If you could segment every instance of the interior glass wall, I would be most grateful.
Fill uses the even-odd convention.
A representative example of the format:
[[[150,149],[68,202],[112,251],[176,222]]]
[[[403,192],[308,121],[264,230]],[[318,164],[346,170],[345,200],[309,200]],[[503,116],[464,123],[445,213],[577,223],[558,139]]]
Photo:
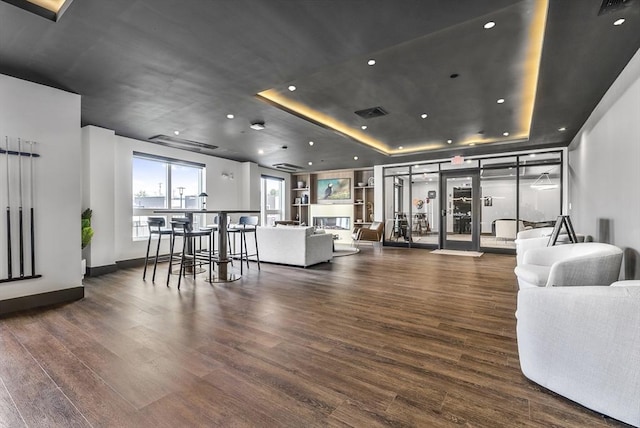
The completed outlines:
[[[411,229],[412,243],[416,246],[421,246],[426,245],[431,246],[438,245],[439,239],[440,220],[439,195],[438,195],[439,183],[438,164],[432,164],[430,165],[417,165],[411,168],[412,173],[411,177],[412,195]]]
[[[385,172],[385,197],[387,202],[385,206],[385,242],[400,244],[407,244],[411,242],[411,230],[409,221],[411,217],[411,191],[410,168],[408,167],[390,168]]]
[[[385,229],[385,245],[411,246],[437,248],[440,242],[441,226],[441,211],[439,193],[441,174],[457,170],[479,171],[480,177],[480,249],[487,251],[514,251],[517,232],[522,230],[553,225],[562,208],[562,151],[464,160],[460,163],[444,162],[391,167],[384,169]]]
[[[517,157],[512,157],[495,159],[483,160],[480,173],[481,203],[481,217],[480,246],[495,248],[516,248],[514,243],[516,229],[517,207]]]

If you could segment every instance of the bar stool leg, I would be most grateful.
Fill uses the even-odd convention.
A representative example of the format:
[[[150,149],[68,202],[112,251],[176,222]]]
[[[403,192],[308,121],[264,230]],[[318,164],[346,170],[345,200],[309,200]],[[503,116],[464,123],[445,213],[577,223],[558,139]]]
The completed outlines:
[[[152,234],[150,232],[149,234],[149,238],[148,240],[146,254],[145,259],[145,263],[143,273],[143,281],[146,277],[147,265],[148,263],[149,253],[151,241]]]
[[[170,254],[168,270],[167,277],[167,286],[169,286],[171,271],[173,260],[173,254],[175,242],[175,235],[171,235],[170,246]]]
[[[162,233],[161,232],[158,236],[158,241],[157,245],[155,258],[154,265],[153,273],[152,278],[152,282],[156,281],[155,280],[156,271],[157,267],[158,260],[160,247],[162,235]]]
[[[246,235],[247,234],[243,231],[241,234],[241,238],[244,243],[244,253],[246,260],[247,267],[249,270],[249,268],[248,249]]]
[[[183,237],[183,245],[181,257],[180,268],[178,278],[178,289],[180,289],[182,274],[183,276],[183,272],[186,272],[185,265],[184,267],[186,246],[187,240],[187,236]]]
[[[260,270],[260,263],[258,247],[257,240],[257,231],[254,231],[254,238],[256,255],[258,270]]]

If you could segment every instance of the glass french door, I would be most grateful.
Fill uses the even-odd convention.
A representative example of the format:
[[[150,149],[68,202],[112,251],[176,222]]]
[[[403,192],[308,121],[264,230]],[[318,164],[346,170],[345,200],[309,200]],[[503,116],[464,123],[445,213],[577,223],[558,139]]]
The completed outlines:
[[[440,248],[446,249],[475,251],[479,250],[480,224],[480,201],[479,170],[465,171],[441,172],[441,219]]]

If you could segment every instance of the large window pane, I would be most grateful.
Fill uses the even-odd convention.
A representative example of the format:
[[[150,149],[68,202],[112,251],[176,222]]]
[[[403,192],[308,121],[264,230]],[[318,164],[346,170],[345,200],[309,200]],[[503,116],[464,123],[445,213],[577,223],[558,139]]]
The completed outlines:
[[[132,180],[133,208],[152,209],[167,208],[166,196],[167,182],[167,163],[141,158],[133,157],[133,173]]]
[[[147,217],[157,215],[152,212],[156,209],[169,208],[177,208],[196,209],[201,207],[201,201],[198,196],[203,190],[203,180],[204,168],[196,164],[187,164],[182,161],[163,158],[156,158],[150,155],[134,154],[132,161],[132,195],[133,199],[132,210],[132,238],[137,239],[143,239],[148,237]],[[194,216],[195,228],[199,227],[200,216]]]
[[[280,178],[268,177],[261,177],[261,223],[264,225],[275,225],[276,221],[284,220],[284,180]]]
[[[195,209],[199,208],[198,200],[198,196],[200,192],[201,185],[200,184],[201,168],[181,165],[171,165],[171,208],[180,208]]]

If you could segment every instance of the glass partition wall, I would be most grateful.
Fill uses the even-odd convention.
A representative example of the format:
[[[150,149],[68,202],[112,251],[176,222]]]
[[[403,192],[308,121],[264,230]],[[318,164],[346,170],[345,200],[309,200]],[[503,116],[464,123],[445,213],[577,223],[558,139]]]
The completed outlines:
[[[384,168],[385,231],[384,244],[390,246],[462,249],[501,252],[514,252],[515,240],[518,231],[538,227],[552,226],[561,213],[562,201],[562,151],[464,160],[455,164],[451,162],[437,162]]]

